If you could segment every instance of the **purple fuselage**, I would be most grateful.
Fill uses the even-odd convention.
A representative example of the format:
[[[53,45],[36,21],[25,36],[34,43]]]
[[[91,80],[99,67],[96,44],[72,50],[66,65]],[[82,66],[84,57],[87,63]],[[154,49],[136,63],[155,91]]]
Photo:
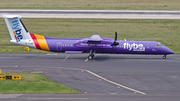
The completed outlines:
[[[114,39],[105,38],[101,38],[104,40],[99,41],[95,41],[88,39],[90,38],[80,39],[69,39],[55,38],[45,37],[46,41],[51,52],[57,52],[74,53],[88,53],[91,51],[89,50],[96,51],[96,53],[101,53],[118,54],[155,54],[159,55],[163,54],[167,55],[168,54],[174,54],[174,52],[168,48],[164,46],[159,42],[149,41],[115,41],[119,43],[119,45],[118,45],[113,46]]]

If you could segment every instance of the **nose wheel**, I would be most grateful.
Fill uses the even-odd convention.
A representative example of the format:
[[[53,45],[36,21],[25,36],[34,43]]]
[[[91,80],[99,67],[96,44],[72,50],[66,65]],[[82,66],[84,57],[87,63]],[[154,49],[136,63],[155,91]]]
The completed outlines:
[[[91,56],[90,54],[88,57],[89,60],[92,60],[94,56],[94,55]]]
[[[165,55],[161,58],[166,59],[166,55]]]

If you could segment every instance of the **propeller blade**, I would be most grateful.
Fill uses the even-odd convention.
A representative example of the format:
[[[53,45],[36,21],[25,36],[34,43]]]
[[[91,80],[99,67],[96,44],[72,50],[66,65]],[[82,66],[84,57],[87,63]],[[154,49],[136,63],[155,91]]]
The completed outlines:
[[[115,42],[117,39],[117,32],[115,32]]]
[[[113,45],[113,46],[118,45],[120,44],[117,42],[116,43],[117,37],[117,32],[115,32],[115,39]]]

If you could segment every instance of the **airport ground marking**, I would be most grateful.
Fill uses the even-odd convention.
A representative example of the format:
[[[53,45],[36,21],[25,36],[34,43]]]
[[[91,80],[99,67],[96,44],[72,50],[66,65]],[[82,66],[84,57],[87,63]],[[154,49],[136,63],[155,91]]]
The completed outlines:
[[[86,63],[88,61],[88,57],[85,61]]]
[[[64,58],[66,59],[61,60],[64,61],[71,55],[68,55]]]
[[[83,69],[71,68],[65,68],[63,69],[67,69],[76,70],[85,71],[99,78],[101,78],[101,79],[113,84],[118,86],[129,90],[143,95],[148,95],[145,93],[131,88],[117,83],[109,80],[103,77],[88,70]]]

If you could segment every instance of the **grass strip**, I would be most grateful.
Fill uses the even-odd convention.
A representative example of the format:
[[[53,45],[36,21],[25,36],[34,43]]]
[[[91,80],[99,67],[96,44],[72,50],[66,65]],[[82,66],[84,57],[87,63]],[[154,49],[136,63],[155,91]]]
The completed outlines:
[[[4,75],[21,75],[21,78],[23,79],[16,81],[18,80],[0,80],[0,94],[79,94],[81,93],[77,91],[60,84],[54,82],[50,80],[46,77],[41,74],[24,73],[19,73],[5,72]]]
[[[0,9],[49,9],[68,10],[180,10],[179,4],[180,6],[180,1],[178,0],[50,0],[52,1],[46,0],[0,0]]]
[[[45,51],[32,48],[31,47],[29,51],[25,51],[24,48],[24,46],[15,47],[17,46],[6,47],[2,46],[4,47],[0,47],[0,53],[53,53],[51,52]]]

